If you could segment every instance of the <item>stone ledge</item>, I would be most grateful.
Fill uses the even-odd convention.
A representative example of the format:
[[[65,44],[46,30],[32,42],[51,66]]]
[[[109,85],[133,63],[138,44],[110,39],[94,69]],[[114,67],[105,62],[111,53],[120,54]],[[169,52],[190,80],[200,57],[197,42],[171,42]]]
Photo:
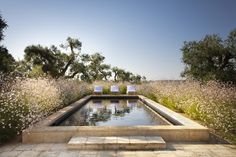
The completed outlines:
[[[71,139],[68,143],[68,148],[70,149],[95,150],[142,150],[149,150],[164,149],[166,148],[166,144],[164,140],[161,137],[157,136],[121,136],[115,137],[117,136],[111,137],[85,137],[75,136],[71,138]]]
[[[175,112],[160,104],[141,95],[139,95],[140,100],[150,107],[151,108],[167,119],[175,124],[180,125],[188,126],[192,126],[200,128],[205,128],[205,127],[197,123],[192,120],[185,117],[180,114]]]

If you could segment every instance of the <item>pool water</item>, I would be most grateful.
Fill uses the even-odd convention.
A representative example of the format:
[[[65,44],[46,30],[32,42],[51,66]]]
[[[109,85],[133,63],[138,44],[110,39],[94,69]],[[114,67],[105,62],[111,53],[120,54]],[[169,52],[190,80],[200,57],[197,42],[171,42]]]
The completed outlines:
[[[162,117],[137,99],[92,99],[78,110],[59,124],[61,126],[125,126],[146,125],[169,125]]]

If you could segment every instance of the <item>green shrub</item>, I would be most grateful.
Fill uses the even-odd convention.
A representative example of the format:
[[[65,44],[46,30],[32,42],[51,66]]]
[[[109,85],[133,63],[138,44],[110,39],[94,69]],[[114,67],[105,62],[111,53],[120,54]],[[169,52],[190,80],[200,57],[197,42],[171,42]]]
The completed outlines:
[[[126,94],[127,88],[127,86],[122,84],[119,86],[120,92],[122,94]]]
[[[173,110],[177,110],[176,106],[172,100],[170,98],[166,97],[162,97],[159,101],[160,103]]]
[[[110,88],[105,87],[104,89],[103,87],[103,94],[110,94]]]
[[[154,95],[156,94],[151,93],[149,94],[148,94],[145,96],[152,100],[158,102],[158,100],[156,96]]]
[[[184,112],[186,113],[191,117],[196,120],[201,120],[201,115],[199,111],[199,108],[197,104],[194,104],[190,105],[190,106],[186,108]]]

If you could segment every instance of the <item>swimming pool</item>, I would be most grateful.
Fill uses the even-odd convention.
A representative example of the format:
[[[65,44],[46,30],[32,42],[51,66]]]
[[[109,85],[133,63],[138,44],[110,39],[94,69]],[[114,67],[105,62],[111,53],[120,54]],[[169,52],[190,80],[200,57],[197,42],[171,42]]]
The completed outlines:
[[[110,99],[107,98],[103,99],[91,99],[84,105],[67,118],[61,121],[56,125],[63,126],[126,126],[147,125],[170,125],[170,123],[160,115],[146,105],[138,99],[123,99],[125,98],[117,99]]]
[[[149,99],[141,95],[89,95],[63,108],[49,116],[31,128],[26,129],[22,133],[22,143],[62,143],[70,141],[74,136],[87,137],[93,136],[97,137],[120,136],[160,136],[166,141],[178,142],[181,141],[191,141],[193,142],[208,141],[209,137],[209,129],[184,116],[169,109],[164,106]]]

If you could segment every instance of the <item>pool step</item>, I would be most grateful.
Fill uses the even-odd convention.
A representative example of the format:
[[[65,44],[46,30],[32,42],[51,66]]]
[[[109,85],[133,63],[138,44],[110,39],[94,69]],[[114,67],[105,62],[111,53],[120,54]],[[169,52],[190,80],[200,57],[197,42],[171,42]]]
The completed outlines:
[[[164,149],[166,148],[166,144],[162,137],[158,136],[119,136],[99,137],[89,136],[90,137],[73,136],[68,143],[68,148],[71,149],[90,150],[149,150]]]

